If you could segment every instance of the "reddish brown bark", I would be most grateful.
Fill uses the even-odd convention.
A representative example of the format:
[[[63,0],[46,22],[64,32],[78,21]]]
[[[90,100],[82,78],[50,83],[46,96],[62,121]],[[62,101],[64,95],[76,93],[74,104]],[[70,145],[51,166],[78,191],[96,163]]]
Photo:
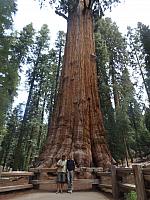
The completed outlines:
[[[64,62],[57,101],[53,115],[49,131],[49,135],[43,152],[40,157],[43,161],[42,165],[50,166],[54,163],[56,159],[60,158],[62,154],[67,154],[73,153],[76,161],[80,166],[91,166],[92,162],[96,166],[100,166],[105,167],[110,165],[111,158],[105,139],[105,134],[102,117],[99,106],[99,102],[97,86],[96,67],[95,48],[93,34],[93,24],[91,12],[88,8],[84,9],[80,2],[76,11],[69,16],[68,21],[68,25],[66,45],[65,49]]]

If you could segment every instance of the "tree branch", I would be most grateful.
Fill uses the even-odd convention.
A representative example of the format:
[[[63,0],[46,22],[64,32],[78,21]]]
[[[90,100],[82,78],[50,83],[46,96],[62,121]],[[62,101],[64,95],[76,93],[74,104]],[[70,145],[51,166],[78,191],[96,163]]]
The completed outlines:
[[[90,0],[89,3],[88,8],[91,9],[93,5],[94,1],[95,0]]]
[[[68,20],[68,17],[64,14],[56,10],[55,9],[55,13],[59,15],[60,17],[61,15],[64,19]]]

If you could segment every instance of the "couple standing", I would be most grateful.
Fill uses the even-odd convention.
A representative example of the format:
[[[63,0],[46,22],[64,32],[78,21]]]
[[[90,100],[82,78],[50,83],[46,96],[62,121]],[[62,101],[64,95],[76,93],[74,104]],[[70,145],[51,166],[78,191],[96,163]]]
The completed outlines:
[[[66,181],[66,177],[67,179],[68,189],[68,193],[72,193],[73,185],[73,178],[75,166],[75,162],[74,162],[72,154],[71,156],[70,154],[68,158],[66,161],[66,157],[64,154],[61,159],[57,162],[56,167],[57,165],[57,192],[55,193],[62,193],[63,191],[64,184]]]

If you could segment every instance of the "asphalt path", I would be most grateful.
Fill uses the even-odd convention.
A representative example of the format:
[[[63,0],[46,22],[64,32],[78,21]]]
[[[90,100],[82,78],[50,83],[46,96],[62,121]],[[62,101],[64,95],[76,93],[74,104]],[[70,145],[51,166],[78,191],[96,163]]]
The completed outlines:
[[[42,192],[38,191],[40,192],[34,193],[24,194],[17,197],[11,198],[11,200],[110,200],[112,199],[99,192],[74,192],[71,194],[66,192],[57,194],[52,192]]]

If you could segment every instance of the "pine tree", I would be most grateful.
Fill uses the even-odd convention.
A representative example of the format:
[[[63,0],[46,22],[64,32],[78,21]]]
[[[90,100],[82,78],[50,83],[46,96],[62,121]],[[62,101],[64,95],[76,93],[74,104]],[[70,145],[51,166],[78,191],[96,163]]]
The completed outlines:
[[[146,80],[145,67],[145,56],[146,56],[144,52],[143,46],[141,42],[140,36],[140,32],[138,28],[131,29],[131,27],[128,27],[128,31],[127,35],[129,48],[130,67],[131,65],[133,73],[134,80],[135,78],[135,83],[134,83],[137,87],[138,91],[138,95],[141,100],[142,100],[143,94],[143,84],[145,89],[149,100],[149,93],[147,84]],[[142,80],[142,85],[141,85],[139,80],[139,76],[141,76]]]
[[[3,133],[3,128],[6,115],[6,114],[12,103],[12,100],[15,93],[14,91],[16,88],[16,83],[12,78],[11,80],[11,75],[15,74],[16,77],[17,70],[12,68],[12,67],[9,63],[9,59],[11,55],[11,45],[13,41],[13,37],[11,36],[13,19],[13,15],[16,11],[16,5],[14,0],[9,0],[3,1],[1,0],[0,3],[0,134],[2,137]],[[1,138],[0,138],[0,144],[1,142]]]
[[[23,169],[21,168],[27,169],[33,157],[38,155],[41,148],[42,144],[45,139],[46,135],[46,131],[44,121],[44,116],[46,111],[46,107],[50,107],[49,106],[50,97],[54,102],[54,95],[56,84],[55,80],[56,74],[56,54],[54,50],[49,48],[50,44],[49,31],[47,25],[43,25],[38,33],[35,33],[33,42],[29,52],[25,60],[25,64],[29,67],[27,71],[27,76],[28,80],[27,82],[29,86],[29,92],[24,114],[20,129],[19,136],[14,155],[14,169]],[[20,163],[20,158],[23,158],[22,163]]]
[[[107,136],[110,149],[112,154],[115,159],[118,159],[119,152],[119,148],[116,147],[119,142],[119,138],[116,132],[117,127],[116,122],[116,116],[118,111],[120,107],[121,83],[121,77],[127,63],[127,59],[126,42],[124,38],[119,31],[117,25],[112,22],[110,18],[101,19],[97,18],[95,27],[96,45],[97,65],[98,79],[99,87],[100,103],[104,118],[104,124],[107,131]],[[115,103],[115,108],[113,107]],[[114,102],[114,104],[111,103]]]
[[[1,163],[0,164],[4,166],[2,167],[12,167],[13,163],[13,152],[15,148],[17,142],[19,131],[20,126],[22,118],[22,104],[20,104],[13,109],[12,113],[9,114],[6,125],[5,131],[6,133],[2,142],[0,153],[0,159]]]
[[[49,131],[50,125],[52,117],[52,115],[54,108],[56,104],[58,92],[60,80],[60,77],[62,69],[62,65],[64,52],[65,38],[65,33],[63,31],[59,31],[57,35],[58,35],[56,40],[55,43],[55,50],[51,53],[55,55],[54,59],[55,61],[53,62],[57,65],[54,65],[53,70],[53,77],[51,77],[51,80],[53,80],[53,84],[49,87],[50,91],[54,91],[50,93],[48,108],[49,108],[48,126],[48,133]]]
[[[145,79],[146,85],[146,89],[149,101],[150,104],[150,30],[149,26],[147,26],[139,22],[138,25],[138,29],[140,33],[140,39],[143,46],[143,54],[145,54],[145,67],[146,75],[145,73],[146,77]]]

